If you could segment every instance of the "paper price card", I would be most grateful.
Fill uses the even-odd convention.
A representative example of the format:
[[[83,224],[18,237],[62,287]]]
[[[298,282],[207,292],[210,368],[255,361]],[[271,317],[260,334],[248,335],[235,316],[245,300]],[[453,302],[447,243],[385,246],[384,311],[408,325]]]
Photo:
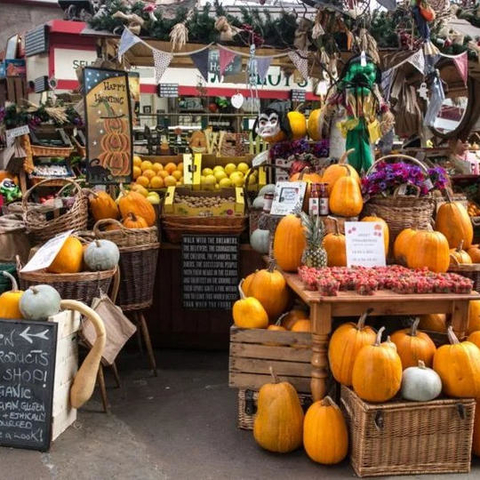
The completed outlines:
[[[347,251],[347,267],[357,266],[372,267],[386,265],[384,238],[382,226],[380,223],[370,222],[345,222],[346,249]]]

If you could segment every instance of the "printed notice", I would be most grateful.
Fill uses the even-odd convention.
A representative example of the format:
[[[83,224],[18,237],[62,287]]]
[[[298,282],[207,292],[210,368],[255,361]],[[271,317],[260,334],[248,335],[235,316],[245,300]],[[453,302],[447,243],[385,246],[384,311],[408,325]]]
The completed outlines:
[[[298,182],[277,182],[270,214],[275,215],[284,215],[291,214],[297,208],[302,208],[306,190],[306,182],[300,181]]]
[[[346,249],[347,257],[347,267],[357,266],[372,267],[386,265],[384,238],[382,226],[380,223],[370,222],[345,222]]]

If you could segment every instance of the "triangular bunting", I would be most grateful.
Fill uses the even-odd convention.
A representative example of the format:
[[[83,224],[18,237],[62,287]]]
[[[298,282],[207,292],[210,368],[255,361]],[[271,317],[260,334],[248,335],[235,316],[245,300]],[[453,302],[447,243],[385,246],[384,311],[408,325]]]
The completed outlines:
[[[465,86],[467,84],[468,70],[468,60],[467,53],[466,51],[461,54],[453,58],[453,61],[464,82]]]
[[[383,95],[386,101],[388,101],[390,97],[390,95],[392,84],[393,77],[394,73],[394,69],[392,68],[390,69],[382,72],[381,85],[383,93]]]
[[[409,57],[407,61],[423,74],[425,73],[425,57],[422,49],[417,50],[412,56]]]
[[[118,49],[118,59],[120,62],[122,55],[137,43],[141,41],[141,39],[132,33],[128,28],[124,28],[123,32],[120,39]]]
[[[308,80],[308,51],[292,51],[288,53],[290,59],[300,73],[304,80]]]
[[[257,72],[260,82],[263,83],[269,68],[272,61],[272,57],[256,57],[257,67]]]
[[[153,55],[154,61],[155,81],[158,85],[164,73],[173,59],[173,55],[167,52],[160,51],[156,49],[152,48]]]
[[[209,56],[209,52],[208,48],[195,53],[190,55],[192,61],[203,77],[208,83],[208,74]]]
[[[220,75],[223,75],[227,67],[232,63],[236,56],[236,54],[235,53],[230,51],[223,48],[219,48],[219,59],[220,71]]]
[[[386,8],[389,11],[395,11],[397,7],[397,3],[396,0],[377,0],[379,4]]]

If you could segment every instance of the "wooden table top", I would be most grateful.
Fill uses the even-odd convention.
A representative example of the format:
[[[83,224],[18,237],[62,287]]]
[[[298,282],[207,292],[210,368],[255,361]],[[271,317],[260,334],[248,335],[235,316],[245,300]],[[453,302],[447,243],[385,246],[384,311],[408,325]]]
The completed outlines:
[[[321,296],[318,291],[313,291],[305,290],[303,283],[297,273],[295,274],[282,272],[288,284],[301,299],[308,304],[315,303],[369,303],[392,302],[406,302],[410,301],[423,302],[429,302],[441,300],[444,301],[463,301],[476,300],[480,299],[480,294],[476,292],[468,294],[456,294],[452,293],[446,294],[402,294],[396,293],[390,290],[381,290],[377,291],[372,295],[361,295],[353,291],[340,291],[337,296]]]

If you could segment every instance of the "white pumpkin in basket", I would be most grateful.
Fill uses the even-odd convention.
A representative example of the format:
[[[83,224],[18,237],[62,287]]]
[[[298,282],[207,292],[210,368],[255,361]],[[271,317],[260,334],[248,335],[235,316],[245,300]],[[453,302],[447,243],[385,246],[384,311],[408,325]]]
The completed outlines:
[[[104,239],[96,240],[89,244],[84,253],[84,260],[87,267],[93,271],[99,271],[110,270],[114,268],[118,265],[120,254],[118,247],[114,242]]]
[[[401,391],[402,397],[408,400],[423,402],[429,401],[435,399],[442,392],[442,382],[440,376],[432,369],[426,367],[423,361],[420,360],[417,367],[410,367],[404,370],[402,377],[402,382]]]

